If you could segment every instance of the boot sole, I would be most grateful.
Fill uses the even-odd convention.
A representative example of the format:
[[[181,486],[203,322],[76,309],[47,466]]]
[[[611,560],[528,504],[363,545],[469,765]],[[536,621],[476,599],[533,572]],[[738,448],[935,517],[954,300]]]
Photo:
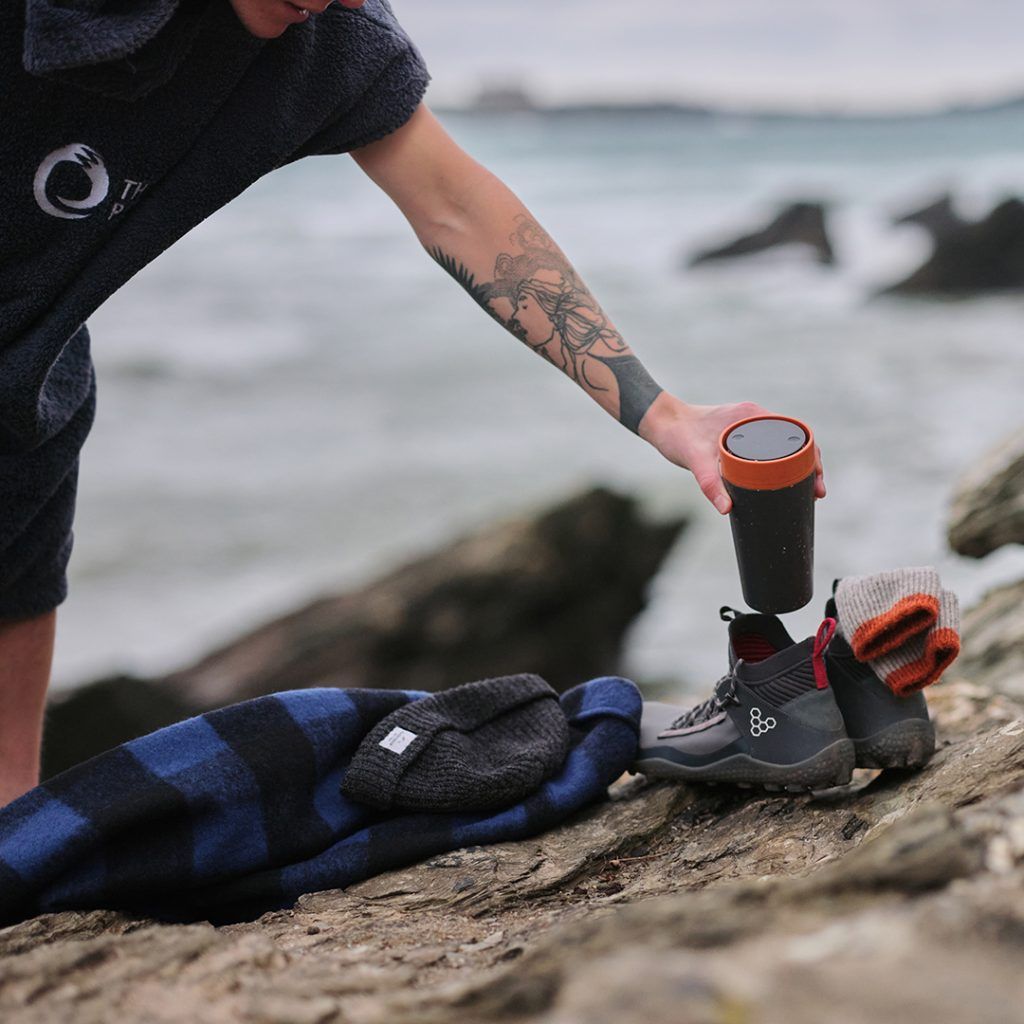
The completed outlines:
[[[808,791],[846,785],[851,779],[856,757],[853,742],[847,738],[834,742],[809,758],[793,764],[779,764],[761,761],[744,754],[736,754],[719,762],[702,766],[683,765],[663,758],[643,758],[635,762],[632,771],[642,773],[652,778],[662,778],[680,781],[723,782],[735,784],[742,787],[757,785],[772,791]]]
[[[935,750],[935,731],[931,722],[923,719],[909,719],[894,724],[864,739],[853,739],[857,767],[885,769],[890,768],[918,768],[926,764]]]

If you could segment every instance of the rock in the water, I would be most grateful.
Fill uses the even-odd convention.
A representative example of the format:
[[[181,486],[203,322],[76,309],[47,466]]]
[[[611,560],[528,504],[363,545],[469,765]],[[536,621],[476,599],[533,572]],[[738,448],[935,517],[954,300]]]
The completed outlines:
[[[896,226],[909,224],[919,226],[925,230],[936,240],[964,227],[968,222],[959,216],[954,208],[952,195],[947,193],[925,205],[893,218],[892,223]]]
[[[980,558],[1005,544],[1024,543],[1024,428],[1009,437],[977,462],[959,482],[954,493],[948,528],[948,536],[951,547],[960,554]]]
[[[644,520],[635,501],[604,489],[593,489],[533,517],[524,517],[494,526],[411,563],[358,590],[323,599],[254,630],[189,667],[157,680],[114,679],[87,686],[50,703],[44,747],[47,776],[126,740],[194,713],[275,691],[317,685],[435,690],[493,675],[531,670],[559,689],[617,670],[625,631],[645,605],[648,585],[685,525],[683,520],[654,524]]]
[[[708,262],[758,253],[777,246],[796,244],[809,246],[820,263],[830,265],[836,261],[826,225],[826,208],[821,202],[797,202],[784,207],[768,225],[756,231],[742,236],[727,244],[699,251],[690,258],[689,265],[693,267]]]
[[[983,219],[975,223],[967,223],[935,237],[934,252],[924,264],[905,279],[885,289],[885,293],[914,295],[936,294],[954,296],[963,296],[990,291],[1018,290],[1024,287],[1024,203],[1014,197],[999,204]]]

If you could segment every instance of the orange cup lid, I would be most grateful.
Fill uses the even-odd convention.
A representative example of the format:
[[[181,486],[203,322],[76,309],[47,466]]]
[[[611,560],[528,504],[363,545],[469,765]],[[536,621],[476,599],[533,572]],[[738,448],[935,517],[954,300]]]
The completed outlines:
[[[759,415],[740,420],[726,427],[719,439],[720,468],[723,478],[733,485],[751,490],[774,490],[792,486],[814,472],[816,459],[813,433],[807,425],[795,418],[775,415]],[[757,422],[764,426],[745,431],[740,428]]]

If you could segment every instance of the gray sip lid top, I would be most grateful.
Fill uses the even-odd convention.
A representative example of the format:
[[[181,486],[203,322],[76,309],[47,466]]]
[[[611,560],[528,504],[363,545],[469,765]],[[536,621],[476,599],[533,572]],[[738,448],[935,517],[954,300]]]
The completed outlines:
[[[807,435],[803,428],[788,419],[765,418],[742,424],[733,429],[726,437],[725,445],[729,452],[740,458],[753,461],[769,461],[779,459],[796,453],[807,443]]]

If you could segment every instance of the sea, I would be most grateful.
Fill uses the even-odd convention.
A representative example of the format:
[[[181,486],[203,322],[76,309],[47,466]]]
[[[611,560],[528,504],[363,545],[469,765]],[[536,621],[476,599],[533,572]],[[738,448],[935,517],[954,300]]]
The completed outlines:
[[[501,330],[426,256],[400,214],[346,156],[311,158],[272,173],[169,250],[122,289],[90,320],[99,382],[99,416],[83,454],[70,596],[60,611],[54,685],[66,689],[112,672],[161,673],[321,594],[345,590],[497,518],[532,513],[596,483],[634,495],[652,518],[687,515],[691,524],[650,588],[649,605],[628,633],[623,672],[686,699],[706,691],[725,669],[725,639],[717,608],[742,601],[728,523],[702,499],[692,479],[606,415],[571,383]],[[949,190],[965,216],[980,216],[1005,195],[1024,193],[1024,110],[876,119],[690,117],[670,112],[448,113],[441,118],[459,143],[512,187],[562,246],[632,347],[665,388],[696,404],[750,400],[811,423],[823,451],[828,497],[817,503],[815,602],[786,620],[797,637],[813,633],[834,577],[910,565],[934,564],[967,606],[992,586],[1024,576],[1024,548],[1003,549],[978,562],[951,554],[944,537],[951,493],[964,470],[1024,420],[1024,294],[955,301],[877,297],[877,292],[921,263],[931,243],[919,227],[893,225],[892,218]],[[695,249],[759,227],[784,203],[800,199],[825,201],[838,263],[822,267],[797,248],[689,271],[685,260]]]

